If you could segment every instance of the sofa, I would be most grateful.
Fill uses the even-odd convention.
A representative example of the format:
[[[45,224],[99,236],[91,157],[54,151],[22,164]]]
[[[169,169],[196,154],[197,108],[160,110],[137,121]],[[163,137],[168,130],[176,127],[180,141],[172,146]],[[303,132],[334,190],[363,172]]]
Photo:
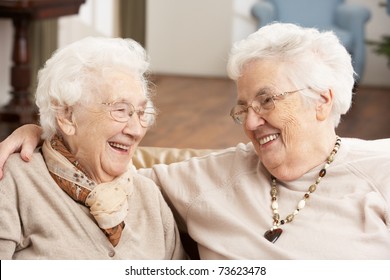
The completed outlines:
[[[175,148],[151,147],[139,146],[135,152],[133,158],[133,163],[136,169],[143,168],[150,168],[152,165],[161,163],[168,164],[181,161],[188,159],[192,157],[205,155],[218,150],[214,149],[197,149],[187,148],[183,149]]]

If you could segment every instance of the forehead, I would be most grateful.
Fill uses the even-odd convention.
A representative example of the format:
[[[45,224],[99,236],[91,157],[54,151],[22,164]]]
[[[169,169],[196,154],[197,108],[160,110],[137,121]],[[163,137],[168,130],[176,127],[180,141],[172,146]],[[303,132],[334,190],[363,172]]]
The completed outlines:
[[[245,65],[237,82],[237,87],[238,99],[243,100],[248,100],[259,94],[276,91],[287,87],[286,84],[287,84],[285,75],[283,75],[283,64],[268,60],[257,60],[248,63]]]
[[[135,105],[144,102],[146,99],[143,83],[140,78],[137,74],[120,71],[113,71],[111,72],[105,73],[104,77],[105,81],[105,90],[103,90],[102,95],[103,101],[107,101],[111,102],[116,101],[127,101],[132,103]]]

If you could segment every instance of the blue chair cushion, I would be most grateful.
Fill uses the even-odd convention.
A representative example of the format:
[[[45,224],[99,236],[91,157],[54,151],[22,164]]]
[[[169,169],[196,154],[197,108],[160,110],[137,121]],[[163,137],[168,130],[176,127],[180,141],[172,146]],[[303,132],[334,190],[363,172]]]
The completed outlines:
[[[322,30],[332,30],[352,56],[353,67],[357,74],[358,80],[362,77],[364,69],[365,59],[365,33],[364,28],[366,23],[370,17],[370,10],[360,4],[349,3],[345,0],[263,0],[254,4],[251,11],[254,16],[258,19],[258,28],[274,21],[293,23],[306,27],[313,27]]]
[[[272,2],[276,8],[277,17],[279,21],[299,24],[303,26],[310,27],[315,27],[319,29],[329,29],[333,25],[334,21],[334,17],[336,8],[340,1],[341,0],[325,0],[321,1],[303,0],[269,0],[269,2]],[[297,18],[300,18],[298,23]]]

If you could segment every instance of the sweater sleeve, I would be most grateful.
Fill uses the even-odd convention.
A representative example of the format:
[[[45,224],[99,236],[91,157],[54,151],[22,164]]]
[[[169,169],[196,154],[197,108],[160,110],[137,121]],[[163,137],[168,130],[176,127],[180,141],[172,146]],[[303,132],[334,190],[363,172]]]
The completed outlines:
[[[0,259],[4,260],[7,259],[11,259],[16,249],[17,245],[21,239],[21,228],[19,215],[18,211],[17,190],[15,185],[8,171],[6,165],[4,177],[0,182],[0,205],[1,209],[0,222]]]
[[[377,192],[383,199],[384,203],[383,207],[384,219],[387,226],[390,230],[390,177],[388,174],[388,170],[390,170],[390,139],[369,140],[353,139],[347,139],[346,141],[350,147],[350,157],[349,161],[345,163],[350,172],[370,183],[375,192]]]

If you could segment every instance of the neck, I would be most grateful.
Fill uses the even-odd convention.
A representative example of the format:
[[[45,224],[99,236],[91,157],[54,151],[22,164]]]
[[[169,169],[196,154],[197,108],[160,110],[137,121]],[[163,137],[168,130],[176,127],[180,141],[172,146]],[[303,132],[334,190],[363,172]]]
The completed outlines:
[[[90,179],[95,183],[99,184],[112,181],[114,177],[108,174],[101,169],[97,168],[93,168],[90,162],[87,162],[83,159],[87,158],[75,147],[78,145],[75,145],[70,137],[55,136],[54,139],[57,139],[57,141],[61,141],[63,145],[63,150],[62,152],[65,157],[81,171]],[[74,163],[77,162],[77,164]]]
[[[326,136],[319,137],[316,141],[312,141],[308,144],[302,147],[298,155],[295,156],[292,160],[284,162],[280,165],[276,167],[268,170],[272,175],[278,179],[284,181],[292,181],[297,179],[301,177],[310,170],[324,163],[330,154],[334,147],[336,139],[336,134],[333,132]],[[312,146],[311,143],[316,143]]]

